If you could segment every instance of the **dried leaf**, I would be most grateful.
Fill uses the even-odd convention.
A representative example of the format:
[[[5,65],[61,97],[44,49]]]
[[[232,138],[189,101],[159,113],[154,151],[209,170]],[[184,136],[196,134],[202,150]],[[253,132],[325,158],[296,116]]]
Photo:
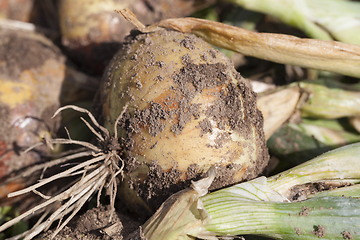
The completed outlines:
[[[291,117],[295,110],[300,97],[300,89],[296,86],[288,88],[280,89],[271,93],[264,94],[259,96],[257,100],[257,105],[259,109],[262,113],[264,118],[264,130],[266,139],[269,139],[276,130],[281,127],[282,124]]]
[[[360,77],[360,46],[333,41],[328,41],[312,39],[305,39],[283,34],[259,33],[252,32],[241,28],[231,26],[221,23],[208,20],[192,18],[177,18],[164,20],[149,26],[142,31],[147,32],[156,31],[160,27],[172,29],[186,33],[193,33],[201,37],[208,42],[216,46],[238,52],[245,55],[280,63],[335,72],[345,75],[356,77]]]

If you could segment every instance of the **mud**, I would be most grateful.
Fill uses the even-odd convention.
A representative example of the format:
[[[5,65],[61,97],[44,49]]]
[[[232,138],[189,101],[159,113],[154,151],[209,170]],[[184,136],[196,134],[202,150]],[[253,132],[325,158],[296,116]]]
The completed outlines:
[[[325,237],[326,235],[326,231],[325,227],[321,225],[316,225],[318,226],[314,226],[314,230],[311,233],[318,237],[319,238]]]
[[[318,183],[313,183],[301,185],[294,186],[290,191],[289,195],[289,199],[292,201],[302,201],[307,199],[309,195],[311,195],[315,194],[319,192],[326,191],[338,188],[353,185],[350,183],[343,183],[323,182],[316,182]]]
[[[309,216],[311,209],[312,208],[307,207],[303,207],[299,213],[296,215],[301,216],[305,216],[305,217]]]
[[[347,231],[344,231],[340,234],[342,234],[344,239],[353,239],[353,237],[351,233]]]
[[[165,111],[159,103],[151,102],[150,104],[150,108],[148,108],[142,111],[136,110],[133,118],[129,119],[129,128],[133,132],[137,133],[141,127],[145,127],[149,128],[149,132],[152,136],[156,136],[157,135],[164,130],[165,126],[165,124],[163,120],[167,120],[170,116],[169,112]]]
[[[109,239],[118,240],[122,240],[126,236],[133,232],[138,228],[139,228],[140,224],[129,217],[123,214],[119,213],[114,213],[112,217],[112,221],[110,223],[110,216],[111,212],[110,207],[100,206],[100,207],[91,209],[87,211],[83,214],[73,219],[53,240],[72,239],[82,239],[93,240],[98,239],[111,240]],[[49,239],[54,230],[51,230],[42,235],[41,235],[39,239]]]
[[[300,228],[294,228],[295,232],[296,230],[297,235],[299,235],[299,236],[303,234]]]
[[[155,203],[153,199],[152,201],[153,205],[159,206],[167,199],[168,195],[163,193],[163,191],[175,193],[184,188],[184,184],[179,183],[182,173],[175,167],[171,168],[171,170],[166,172],[162,169],[160,165],[154,160],[149,166],[149,171],[147,174],[147,178],[139,189],[139,195],[144,196],[146,200],[151,200],[149,199],[156,198]]]
[[[200,128],[201,128],[201,133],[202,135],[208,133],[212,133],[212,129],[211,122],[207,119],[205,119],[201,121],[197,127]]]

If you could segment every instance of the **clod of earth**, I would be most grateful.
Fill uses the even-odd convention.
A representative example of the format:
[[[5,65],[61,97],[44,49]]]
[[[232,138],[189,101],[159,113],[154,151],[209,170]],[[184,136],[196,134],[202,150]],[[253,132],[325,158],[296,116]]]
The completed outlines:
[[[319,238],[325,237],[326,233],[326,230],[324,226],[320,225],[316,226],[314,226],[314,231],[310,232]]]
[[[234,68],[230,60],[202,40],[190,34],[184,34],[172,31],[162,31],[146,34],[139,34],[130,37],[109,65],[103,77],[100,96],[103,109],[103,117],[107,128],[112,132],[115,121],[126,103],[128,108],[118,127],[126,173],[120,190],[121,198],[127,202],[129,209],[148,214],[157,208],[171,194],[190,185],[190,181],[201,178],[211,166],[217,168],[217,176],[210,189],[216,189],[256,177],[265,167],[269,158],[263,131],[263,116],[256,106],[256,95],[250,88],[248,83]]]

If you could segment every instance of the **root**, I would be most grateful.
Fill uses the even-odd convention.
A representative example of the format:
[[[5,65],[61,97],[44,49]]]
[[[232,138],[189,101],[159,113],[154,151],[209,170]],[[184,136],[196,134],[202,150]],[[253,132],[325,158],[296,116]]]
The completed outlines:
[[[65,163],[68,161],[75,159],[78,159],[83,157],[92,156],[93,151],[82,151],[84,152],[75,153],[75,154],[56,159],[42,164],[38,164],[28,169],[22,173],[6,180],[4,183],[4,185],[8,184],[8,183],[16,180],[20,178],[23,178],[29,176],[35,172],[39,170],[43,169],[43,171],[42,175],[43,175],[46,169],[51,167]]]
[[[83,146],[85,150],[56,159],[46,163],[37,165],[29,169],[21,174],[10,179],[7,182],[23,177],[28,176],[38,170],[43,170],[42,176],[46,169],[58,165],[63,164],[71,160],[78,159],[84,157],[92,157],[90,159],[52,176],[41,180],[37,183],[24,189],[8,194],[8,197],[13,197],[31,192],[41,196],[44,200],[44,202],[0,226],[0,232],[12,226],[25,218],[29,217],[39,212],[45,212],[33,228],[11,239],[15,240],[24,237],[24,239],[31,239],[40,233],[49,229],[53,222],[59,220],[58,226],[50,238],[55,237],[77,213],[90,197],[98,190],[97,203],[99,206],[101,192],[105,185],[110,195],[110,205],[111,209],[110,222],[112,221],[113,212],[115,211],[115,201],[117,190],[116,175],[123,174],[124,162],[117,153],[117,149],[113,149],[107,146],[110,142],[117,141],[117,125],[127,108],[127,104],[116,121],[114,127],[115,133],[112,140],[108,130],[100,125],[92,114],[87,110],[73,105],[69,105],[61,108],[56,111],[53,117],[65,109],[70,109],[88,114],[89,118],[91,119],[92,125],[81,117],[81,119],[96,137],[100,146],[106,146],[100,148],[88,142],[73,140],[68,132],[68,139],[45,139],[41,144],[45,144],[50,148],[55,144],[73,144]],[[81,174],[79,178],[65,190],[54,196],[47,196],[36,189],[50,183],[57,179],[64,178]],[[38,143],[25,151],[27,152],[39,145]],[[121,166],[117,165],[120,160]],[[62,222],[63,217],[67,218]],[[57,205],[61,206],[54,208]]]

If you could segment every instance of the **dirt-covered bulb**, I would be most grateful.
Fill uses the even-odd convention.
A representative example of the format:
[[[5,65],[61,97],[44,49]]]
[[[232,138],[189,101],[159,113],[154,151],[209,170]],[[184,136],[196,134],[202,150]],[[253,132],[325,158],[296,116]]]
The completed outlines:
[[[250,88],[248,83],[234,68],[230,60],[201,39],[191,34],[184,34],[172,31],[161,31],[152,33],[131,36],[109,65],[104,75],[101,87],[102,112],[106,127],[113,132],[115,121],[127,103],[128,107],[118,126],[119,141],[121,145],[122,156],[125,163],[125,177],[120,190],[121,198],[127,202],[129,208],[133,210],[146,209],[150,212],[157,208],[169,195],[189,185],[191,180],[200,179],[212,165],[217,168],[217,176],[211,188],[219,188],[256,177],[265,167],[269,158],[263,131],[263,118],[256,106],[256,95]]]

